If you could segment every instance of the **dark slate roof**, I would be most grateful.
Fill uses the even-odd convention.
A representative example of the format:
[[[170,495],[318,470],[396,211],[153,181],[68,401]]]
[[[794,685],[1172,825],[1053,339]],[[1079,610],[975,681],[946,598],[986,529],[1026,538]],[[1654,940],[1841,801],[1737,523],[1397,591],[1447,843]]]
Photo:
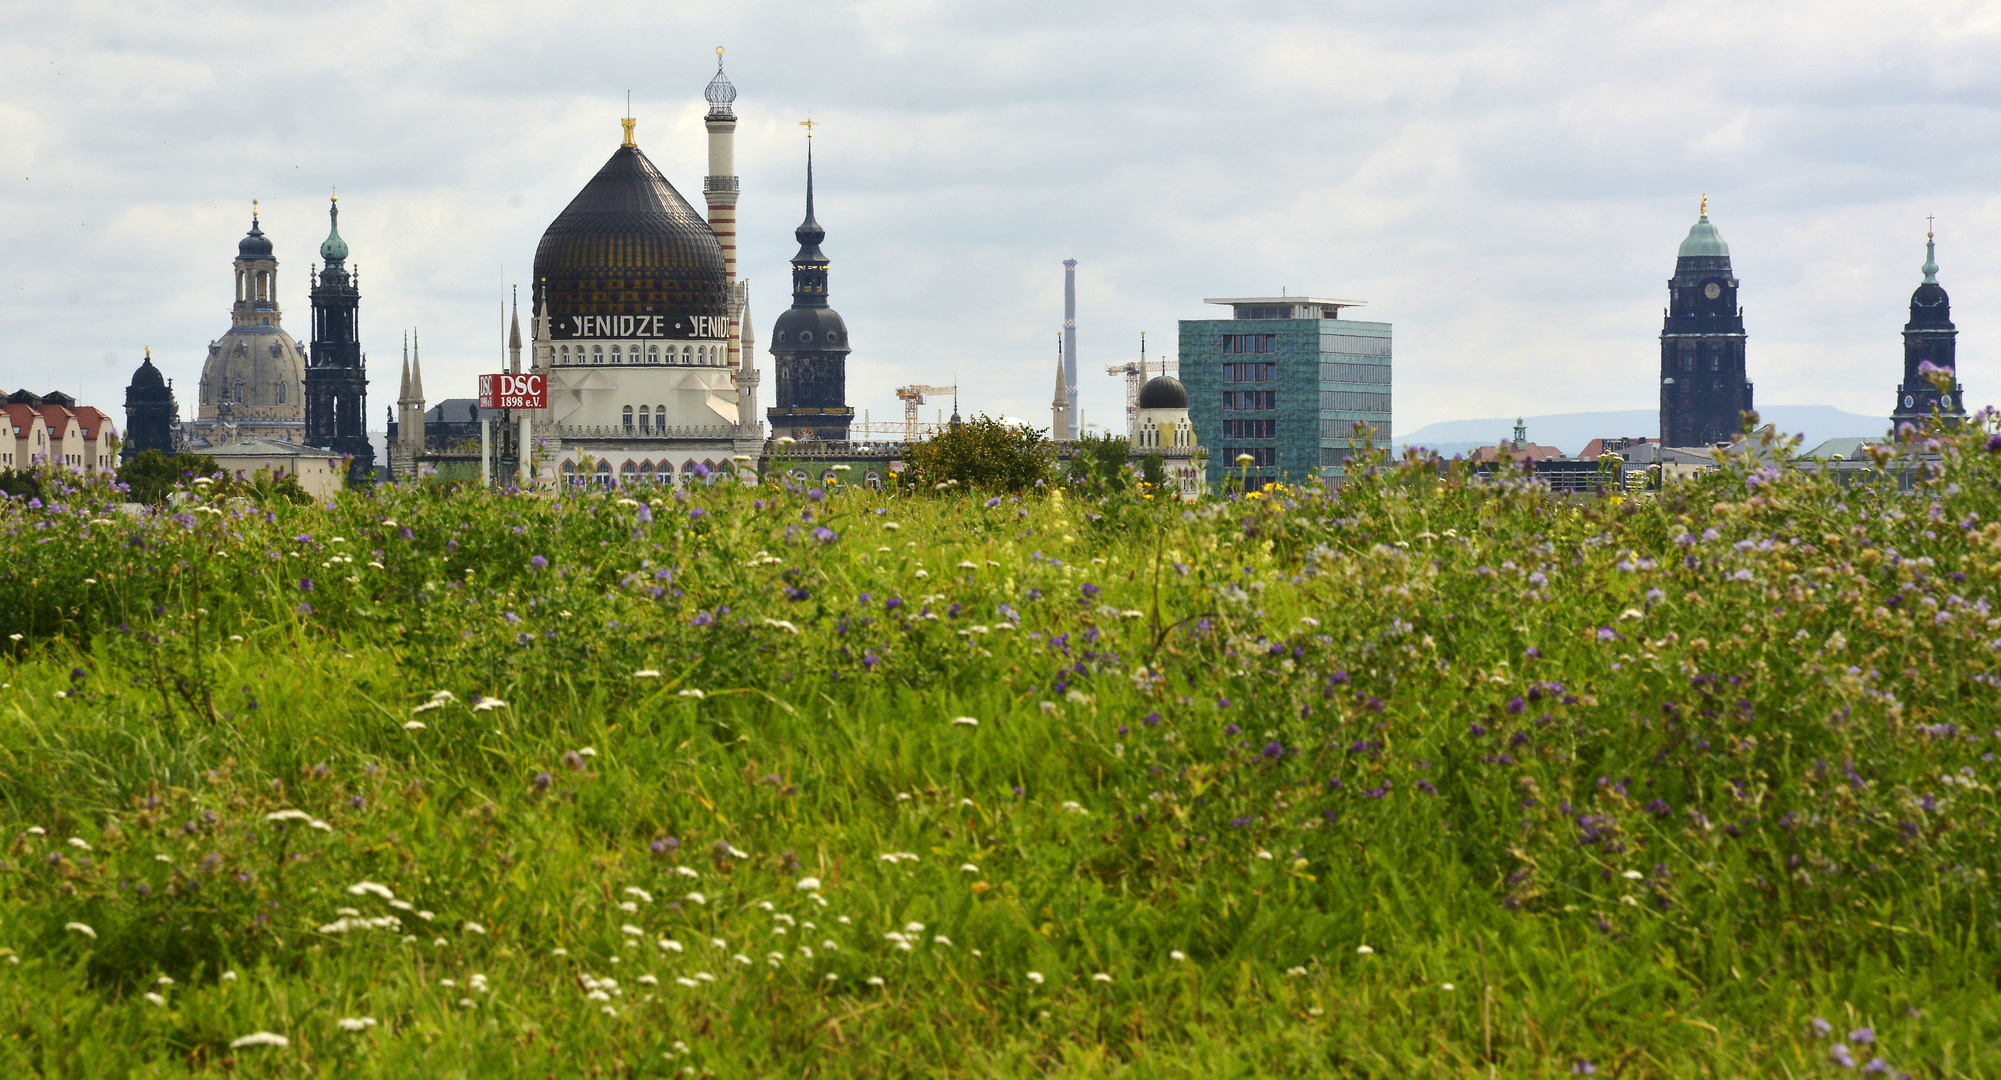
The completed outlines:
[[[1188,392],[1179,380],[1171,376],[1161,375],[1150,380],[1141,388],[1137,406],[1141,409],[1187,409],[1189,404]]]
[[[621,146],[546,230],[537,248],[534,271],[538,289],[546,281],[551,315],[655,313],[726,316],[727,287],[720,244],[705,219],[675,189],[636,146]]]

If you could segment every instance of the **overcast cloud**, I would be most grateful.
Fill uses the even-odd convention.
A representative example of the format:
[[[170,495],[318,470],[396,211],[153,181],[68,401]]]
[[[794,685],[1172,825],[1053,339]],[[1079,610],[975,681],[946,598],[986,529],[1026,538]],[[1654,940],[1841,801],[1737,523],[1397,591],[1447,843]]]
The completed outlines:
[[[339,185],[344,234],[362,271],[364,345],[372,361],[371,427],[394,400],[400,331],[420,327],[430,399],[472,394],[474,375],[498,363],[504,286],[528,281],[539,234],[616,147],[628,89],[643,149],[697,206],[706,165],[701,96],[720,43],[738,90],[741,258],[761,341],[789,299],[788,261],[803,202],[802,118],[817,119],[818,217],[828,230],[832,301],[852,328],[849,403],[888,419],[899,383],[959,381],[964,409],[1048,420],[1064,258],[1079,259],[1080,356],[1086,416],[1112,421],[1123,396],[1104,364],[1173,351],[1176,319],[1211,317],[1203,296],[1296,292],[1369,301],[1356,315],[1395,323],[1396,427],[1503,413],[1651,407],[1666,279],[1704,191],[1741,279],[1757,399],[1886,415],[1900,370],[1902,324],[1933,213],[1971,402],[1996,401],[2001,318],[2001,6],[1970,3],[1127,3],[866,1],[850,3],[113,3],[11,4],[0,19],[0,385],[71,391],[122,416],[122,390],[147,343],[190,407],[206,346],[226,329],[231,259],[256,197],[278,253],[287,329],[307,337],[306,271],[326,230],[326,192]]]

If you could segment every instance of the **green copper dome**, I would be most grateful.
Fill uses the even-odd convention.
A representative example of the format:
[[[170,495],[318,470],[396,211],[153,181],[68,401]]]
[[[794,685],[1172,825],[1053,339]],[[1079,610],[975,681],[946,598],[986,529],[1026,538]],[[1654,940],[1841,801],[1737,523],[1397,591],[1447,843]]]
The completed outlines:
[[[1729,257],[1729,248],[1717,229],[1709,220],[1705,211],[1691,228],[1687,237],[1679,247],[1678,257]]]
[[[330,205],[331,226],[329,235],[320,247],[319,251],[322,259],[328,262],[342,262],[349,256],[348,246],[338,233],[337,222],[338,211],[337,200]]]

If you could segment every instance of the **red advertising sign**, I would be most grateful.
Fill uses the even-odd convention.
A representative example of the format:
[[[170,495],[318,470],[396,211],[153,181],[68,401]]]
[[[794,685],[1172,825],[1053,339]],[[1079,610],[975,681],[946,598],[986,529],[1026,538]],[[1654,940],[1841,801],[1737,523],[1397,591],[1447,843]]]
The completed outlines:
[[[541,373],[480,375],[478,385],[478,407],[482,409],[547,409],[547,375]]]

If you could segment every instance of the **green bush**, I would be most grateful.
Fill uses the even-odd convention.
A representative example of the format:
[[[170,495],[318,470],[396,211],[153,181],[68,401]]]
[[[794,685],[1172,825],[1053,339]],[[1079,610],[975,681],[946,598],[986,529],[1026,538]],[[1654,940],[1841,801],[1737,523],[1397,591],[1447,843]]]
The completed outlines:
[[[1132,478],[1129,440],[1122,436],[1085,434],[1074,443],[1069,469],[1069,482],[1093,494],[1100,495],[1124,491]]]
[[[1040,431],[1005,423],[983,414],[958,424],[908,449],[908,480],[928,489],[944,485],[988,492],[1010,493],[1031,489],[1048,477],[1054,458],[1054,447]]]
[[[130,501],[148,504],[164,503],[175,487],[197,476],[213,476],[219,469],[214,457],[186,452],[168,456],[155,449],[146,449],[121,466],[117,473],[118,480],[127,486]]]

